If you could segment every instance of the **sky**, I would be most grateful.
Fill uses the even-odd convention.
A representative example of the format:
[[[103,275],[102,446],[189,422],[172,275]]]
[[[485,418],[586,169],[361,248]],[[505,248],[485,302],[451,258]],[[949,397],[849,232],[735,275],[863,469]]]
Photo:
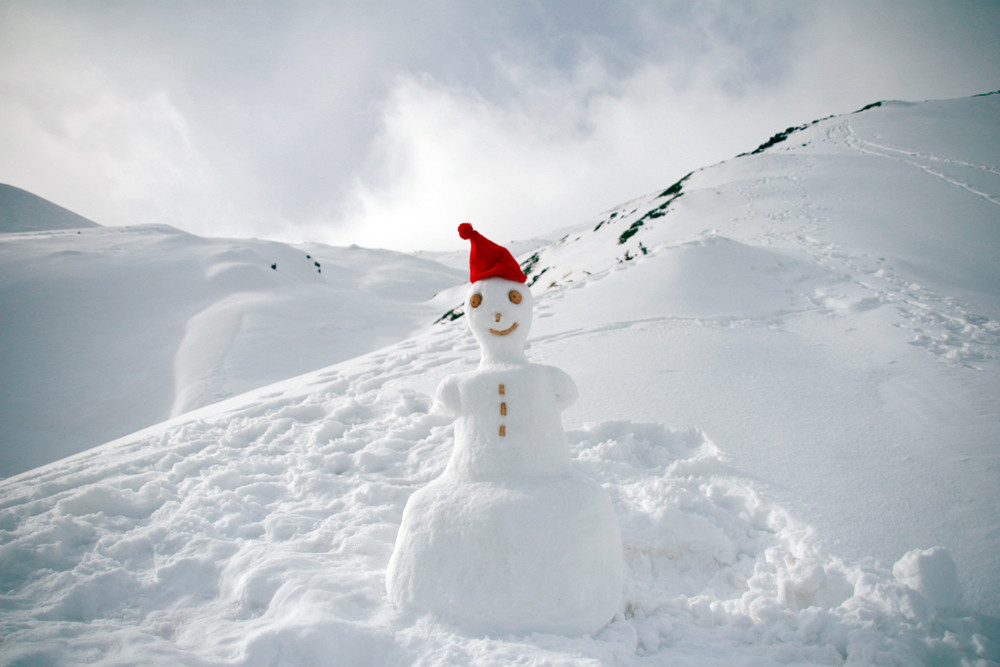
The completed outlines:
[[[104,225],[167,224],[201,236],[249,237],[414,251],[461,249],[455,227],[466,220],[499,243],[545,235],[672,183],[689,172],[753,149],[777,131],[884,99],[921,100],[968,96],[1000,89],[1000,3],[996,0],[681,1],[669,0],[340,1],[178,0],[0,0],[0,181],[35,193]]]

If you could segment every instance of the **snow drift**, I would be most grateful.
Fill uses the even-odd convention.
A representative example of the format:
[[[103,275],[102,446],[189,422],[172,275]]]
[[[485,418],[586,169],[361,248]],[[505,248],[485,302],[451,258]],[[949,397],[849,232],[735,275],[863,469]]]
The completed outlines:
[[[0,309],[4,314],[0,360],[0,414],[5,415],[0,437],[0,476],[8,476],[92,447],[186,411],[401,340],[440,308],[431,300],[436,291],[452,285],[462,275],[437,263],[389,251],[307,245],[293,247],[276,242],[200,238],[166,226],[98,227],[0,234]],[[40,224],[58,225],[47,208],[34,201]],[[394,316],[372,318],[381,308]]]

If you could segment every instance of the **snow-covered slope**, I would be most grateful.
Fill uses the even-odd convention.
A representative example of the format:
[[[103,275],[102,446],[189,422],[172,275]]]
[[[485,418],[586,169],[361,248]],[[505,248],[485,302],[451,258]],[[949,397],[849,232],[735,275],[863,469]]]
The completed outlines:
[[[810,125],[763,152],[697,171],[675,187],[596,217],[591,227],[539,252],[533,272],[538,286],[551,287],[544,308],[554,316],[537,320],[535,337],[545,341],[548,361],[561,365],[579,358],[577,338],[594,337],[594,358],[605,360],[582,368],[589,387],[616,387],[614,407],[601,406],[602,392],[588,391],[567,418],[581,421],[594,414],[697,426],[711,435],[741,471],[768,483],[776,498],[807,509],[811,523],[839,544],[844,555],[892,560],[913,544],[942,544],[954,550],[967,576],[975,576],[969,594],[984,608],[1000,612],[1000,503],[995,489],[1000,488],[1000,371],[1000,94],[969,99],[918,104],[892,103]],[[615,353],[620,346],[642,354]],[[616,335],[595,334],[611,327]],[[623,262],[607,262],[610,252]]]
[[[567,230],[562,240],[525,255],[537,302],[529,358],[565,369],[577,382],[581,398],[564,415],[576,464],[608,489],[621,522],[627,564],[623,605],[614,622],[593,637],[471,635],[436,619],[397,612],[384,598],[384,573],[407,496],[440,473],[450,452],[451,426],[430,400],[441,377],[474,367],[478,347],[458,317],[367,354],[194,412],[0,483],[0,654],[6,664],[62,663],[230,665],[407,664],[837,665],[1000,664],[1000,516],[997,435],[1000,431],[1000,164],[1000,95],[913,105],[893,102],[799,128],[761,152],[696,171],[679,183]],[[435,301],[441,315],[462,300],[458,285]],[[373,303],[364,314],[375,323],[387,314]]]
[[[422,324],[431,322],[440,307],[431,301],[436,291],[459,280],[462,273],[431,261],[389,251],[318,246],[290,246],[274,242],[199,238],[166,226],[134,226],[0,234],[0,304],[3,351],[0,355],[0,410],[5,425],[0,430],[0,476],[8,476],[89,448],[197,407],[371,350],[405,337]],[[46,208],[39,206],[35,216],[45,225]]]

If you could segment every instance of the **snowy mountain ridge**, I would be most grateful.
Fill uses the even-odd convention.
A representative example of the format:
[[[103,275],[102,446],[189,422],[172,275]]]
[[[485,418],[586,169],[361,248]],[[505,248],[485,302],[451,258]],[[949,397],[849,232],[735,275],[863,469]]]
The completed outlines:
[[[0,184],[0,233],[44,231],[59,229],[76,229],[98,227],[97,223],[24,190],[5,184]]]
[[[914,167],[995,204],[998,199],[989,193],[992,182],[982,191],[962,178],[970,173],[979,178],[996,174],[991,142],[985,141],[975,148],[979,153],[977,162],[966,163],[914,150],[910,159],[894,154],[898,150],[868,141],[858,141],[844,135],[852,118],[882,108],[891,115],[893,109],[907,110],[918,104],[909,102],[889,101],[873,103],[847,116],[831,116],[782,131],[754,150],[729,161],[691,172],[664,190],[636,199],[605,212],[585,223],[560,230],[558,242],[536,242],[537,247],[522,254],[522,267],[529,276],[529,283],[547,290],[606,275],[624,263],[643,258],[655,250],[671,249],[685,243],[700,244],[709,239],[722,242],[728,240],[766,248],[775,252],[799,251],[804,239],[781,239],[763,229],[760,218],[748,223],[751,217],[774,219],[793,215],[794,207],[779,211],[754,212],[726,221],[726,229],[700,226],[705,211],[724,202],[713,202],[705,189],[711,186],[715,195],[730,194],[719,191],[719,183],[729,186],[746,179],[740,159],[768,152],[767,159],[777,166],[776,172],[787,168],[776,155],[794,148],[799,164],[808,164],[810,154],[825,156],[843,151],[887,157]],[[877,220],[870,214],[844,221],[856,229],[890,219],[894,224],[880,234],[896,233],[908,243],[935,236],[931,226],[943,219],[924,214],[915,217],[924,228],[916,230],[899,225],[897,203],[890,200],[884,208],[894,214]],[[949,246],[959,245],[963,235],[939,239],[946,247],[925,246],[921,261],[947,274],[955,264],[964,262],[970,250]],[[982,273],[976,279],[980,296],[990,298],[994,266],[989,256],[990,245],[981,245],[974,269]],[[699,201],[687,208],[698,208],[698,216],[686,215],[680,224],[671,224],[672,220],[661,220],[686,203],[681,198],[693,192]],[[964,173],[956,178],[930,166],[935,163]],[[981,236],[986,217],[967,221],[980,228],[968,230]],[[462,310],[460,305],[442,317],[441,322],[459,318]],[[972,126],[988,137],[996,132],[980,127],[985,120],[980,116]],[[921,110],[949,104],[945,102],[920,104]],[[703,187],[698,180],[706,173],[713,182]],[[781,145],[794,134],[800,143]],[[804,221],[815,217],[813,211],[805,211]],[[764,161],[754,161],[752,170],[758,170]],[[997,92],[976,97],[996,99]],[[865,238],[887,245],[886,239]],[[983,240],[989,240],[987,223]]]
[[[140,432],[0,482],[0,572],[6,591],[0,621],[0,656],[6,664],[75,662],[212,665],[405,664],[837,665],[846,664],[999,664],[1000,658],[998,458],[1000,273],[994,251],[1000,244],[999,96],[903,105],[888,104],[810,125],[764,151],[695,171],[680,183],[579,224],[559,241],[527,252],[536,304],[529,356],[571,374],[581,398],[563,414],[576,466],[608,489],[621,523],[626,559],[624,601],[617,617],[595,636],[486,636],[463,633],[443,618],[405,614],[386,603],[384,574],[406,498],[440,473],[450,453],[452,425],[431,400],[442,377],[475,367],[479,351],[461,318],[422,328],[397,343],[179,416]],[[441,291],[426,310],[428,322],[461,300],[460,285]],[[362,314],[372,324],[396,315],[371,302]]]
[[[940,123],[952,112],[950,102],[878,102],[847,116],[832,116],[781,132],[754,151],[720,164],[691,172],[665,190],[621,205],[565,233],[558,241],[536,250],[521,263],[532,283],[546,290],[569,288],[573,283],[603,277],[629,262],[643,262],[664,251],[678,260],[687,255],[710,255],[726,255],[725,247],[749,246],[763,265],[772,264],[776,271],[790,261],[802,262],[801,270],[815,273],[817,267],[833,273],[860,268],[867,274],[862,283],[846,287],[869,292],[852,303],[836,303],[837,308],[873,306],[889,302],[910,313],[941,311],[942,303],[929,294],[918,294],[921,279],[948,280],[967,302],[947,298],[949,313],[935,330],[928,319],[918,317],[907,324],[914,335],[914,344],[923,345],[950,359],[975,360],[980,355],[995,356],[998,341],[995,244],[998,238],[993,225],[997,168],[995,146],[996,130],[988,116],[1000,95],[993,93],[972,98],[984,107],[968,120],[969,134],[985,140],[951,148],[975,153],[973,161],[959,160],[915,146],[904,150],[857,137],[852,123],[875,133],[893,127],[895,109],[906,113],[913,109]],[[786,171],[810,172],[817,158],[841,161],[858,155],[887,159],[904,168],[915,168],[937,179],[936,187],[961,189],[988,204],[967,215],[942,215],[941,205],[906,204],[889,197],[874,210],[860,211],[845,201],[845,193],[837,192],[835,200],[818,202],[772,201],[778,194],[804,196],[802,186],[781,190],[775,179],[794,182]],[[846,250],[807,234],[836,224],[837,241],[863,244],[874,267],[842,267]],[[707,309],[716,295],[700,295],[662,309],[675,315]],[[872,160],[867,173],[846,181],[859,193],[886,173]],[[781,223],[800,215],[800,227],[791,233],[780,229]],[[939,136],[930,133],[927,149],[940,151]],[[814,307],[832,298],[820,293],[809,297]],[[713,270],[738,271],[729,261],[721,261]],[[913,257],[891,257],[899,248],[916,253]],[[953,234],[939,227],[945,221],[957,228]],[[742,277],[733,274],[726,282],[738,286]],[[793,133],[799,143],[781,145]],[[758,156],[746,170],[745,157]],[[846,203],[851,217],[836,209]],[[893,259],[901,260],[896,266],[881,266]],[[971,236],[976,242],[971,248],[964,242]],[[681,284],[682,291],[696,288]]]

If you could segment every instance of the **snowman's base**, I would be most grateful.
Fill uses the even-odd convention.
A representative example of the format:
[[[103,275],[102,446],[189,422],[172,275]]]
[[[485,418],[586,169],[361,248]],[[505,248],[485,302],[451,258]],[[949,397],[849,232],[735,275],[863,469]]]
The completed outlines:
[[[470,482],[443,476],[413,494],[407,503],[387,574],[387,588],[390,598],[402,607],[439,614],[470,630],[495,634],[542,632],[577,635],[597,631],[610,621],[619,609],[622,584],[622,553],[619,526],[610,499],[599,485],[575,471],[560,475],[506,480]]]

